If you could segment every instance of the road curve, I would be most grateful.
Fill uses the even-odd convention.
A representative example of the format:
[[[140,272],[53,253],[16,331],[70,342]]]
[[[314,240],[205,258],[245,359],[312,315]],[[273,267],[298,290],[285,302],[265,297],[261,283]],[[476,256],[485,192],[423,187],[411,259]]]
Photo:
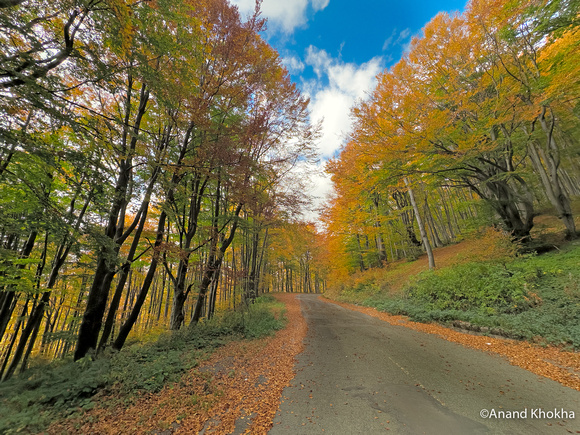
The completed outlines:
[[[297,375],[283,393],[281,405],[269,435],[302,434],[365,434],[386,433],[407,434],[555,434],[580,433],[580,392],[511,365],[501,357],[461,346],[438,337],[391,324],[319,299],[316,295],[298,295],[309,328],[304,352],[298,356]]]

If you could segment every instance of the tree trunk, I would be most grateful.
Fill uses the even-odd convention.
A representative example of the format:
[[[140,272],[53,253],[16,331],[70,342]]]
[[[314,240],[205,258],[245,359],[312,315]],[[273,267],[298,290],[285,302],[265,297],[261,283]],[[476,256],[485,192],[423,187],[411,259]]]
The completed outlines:
[[[161,170],[157,165],[153,170],[144,198],[139,211],[140,217],[126,260],[121,269],[121,274],[113,297],[109,308],[98,349],[102,350],[106,345],[114,325],[118,308],[131,266],[131,263],[135,260],[135,256],[145,224],[148,214],[151,195]],[[158,149],[159,154],[163,151],[169,139],[171,128],[167,128],[163,138]]]
[[[230,230],[228,237],[223,240],[219,249],[213,249],[210,253],[203,277],[200,285],[198,297],[193,315],[191,321],[192,324],[197,324],[201,317],[201,311],[208,288],[216,272],[220,268],[223,258],[225,252],[233,240],[238,224],[238,217],[241,211],[243,204],[239,203],[236,209],[233,217],[234,221]]]
[[[133,225],[123,233],[124,225],[124,210],[128,201],[127,195],[133,167],[132,159],[140,131],[141,122],[146,110],[149,97],[149,92],[144,83],[141,87],[140,102],[133,128],[133,134],[127,150],[127,141],[131,108],[132,79],[129,75],[123,139],[123,147],[124,151],[121,156],[118,176],[115,188],[115,196],[109,213],[105,236],[112,244],[104,243],[99,250],[96,268],[92,285],[88,295],[87,304],[79,330],[78,339],[74,357],[75,361],[81,359],[92,349],[96,350],[111,285],[115,274],[116,262],[120,246],[134,229]],[[137,221],[132,224],[136,225]]]
[[[2,339],[12,315],[14,308],[15,310],[17,299],[17,293],[9,287],[3,291],[4,295],[3,302],[0,307],[0,340]],[[38,235],[38,231],[32,231],[29,235],[19,254],[19,259],[28,259],[34,247],[35,242]],[[23,264],[19,264],[17,268],[22,271],[26,266]]]
[[[417,224],[418,224],[422,240],[424,246],[428,257],[429,269],[434,269],[435,265],[434,256],[432,250],[431,245],[429,241],[421,218],[419,212],[419,210],[414,197],[413,191],[409,183],[407,178],[405,176],[404,181],[406,186],[408,190],[410,201],[415,213]]]
[[[189,207],[188,229],[185,235],[185,241],[182,254],[178,266],[177,275],[175,279],[173,302],[170,320],[170,330],[178,330],[184,322],[185,316],[184,308],[191,286],[185,289],[189,264],[189,259],[192,252],[190,248],[193,238],[197,232],[198,222],[197,222],[202,203],[202,197],[207,183],[207,179],[202,183],[200,179],[196,177]],[[220,187],[218,182],[218,193]],[[219,192],[217,195],[219,201]]]
[[[559,148],[554,137],[554,115],[552,114],[551,122],[548,126],[545,115],[547,110],[544,106],[541,113],[538,117],[540,124],[546,136],[546,145],[544,150],[532,142],[529,147],[531,152],[530,155],[539,174],[547,196],[550,202],[555,208],[558,216],[562,221],[566,228],[566,234],[568,239],[573,239],[577,237],[574,219],[571,207],[570,201],[563,188],[558,169],[560,165],[560,155]],[[546,164],[547,170],[543,167],[542,160]]]
[[[164,232],[166,221],[166,212],[162,211],[158,222],[156,239],[154,245],[152,260],[147,274],[142,285],[140,292],[130,314],[121,327],[119,333],[112,346],[115,350],[121,350],[130,332],[138,318],[141,309],[154,278],[159,261],[159,248],[163,242]]]

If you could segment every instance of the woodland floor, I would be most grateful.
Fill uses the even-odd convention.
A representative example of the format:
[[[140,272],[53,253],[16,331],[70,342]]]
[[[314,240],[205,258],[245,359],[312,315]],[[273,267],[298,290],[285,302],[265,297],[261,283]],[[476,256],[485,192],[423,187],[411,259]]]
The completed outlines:
[[[302,343],[307,330],[306,324],[300,313],[300,303],[292,294],[280,294],[275,296],[286,304],[287,327],[268,338],[232,342],[216,350],[211,357],[187,373],[178,384],[168,385],[160,393],[143,395],[129,406],[102,407],[98,406],[77,419],[71,419],[52,425],[47,433],[54,434],[122,434],[135,433],[165,435],[174,434],[266,434],[271,427],[273,418],[279,406],[282,391],[293,377],[294,358],[302,349]]]

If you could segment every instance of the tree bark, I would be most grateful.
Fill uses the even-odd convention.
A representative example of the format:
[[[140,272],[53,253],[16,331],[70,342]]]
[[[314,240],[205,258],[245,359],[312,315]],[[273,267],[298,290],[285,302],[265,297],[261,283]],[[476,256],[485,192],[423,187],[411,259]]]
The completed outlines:
[[[408,190],[410,201],[415,213],[417,224],[418,224],[422,240],[424,246],[428,257],[429,269],[431,270],[435,268],[435,264],[434,257],[432,250],[431,245],[428,239],[426,231],[419,213],[419,211],[414,195],[413,191],[409,183],[407,178],[405,176],[404,181],[406,186]]]
[[[104,243],[99,250],[94,278],[89,294],[86,307],[80,327],[74,358],[75,362],[82,358],[92,349],[96,350],[110,289],[115,273],[116,261],[121,245],[133,230],[134,226],[123,233],[124,217],[124,209],[128,201],[127,196],[131,175],[133,168],[132,159],[135,149],[142,119],[146,111],[149,98],[149,91],[144,83],[141,87],[139,106],[133,126],[133,134],[127,150],[127,143],[129,120],[131,109],[132,79],[129,75],[128,83],[126,109],[123,137],[124,151],[121,156],[120,166],[115,188],[115,196],[109,213],[107,225],[105,231],[105,237],[109,243]]]
[[[201,311],[208,288],[215,274],[219,269],[223,260],[224,253],[230,245],[233,240],[238,224],[238,217],[241,211],[243,204],[239,203],[236,209],[233,218],[234,220],[228,236],[222,241],[221,246],[217,249],[213,249],[209,256],[208,260],[199,290],[199,293],[194,312],[191,321],[192,324],[197,324],[201,318]]]
[[[556,210],[558,216],[562,221],[566,228],[566,235],[568,239],[572,239],[577,238],[577,234],[570,201],[563,188],[558,171],[560,164],[560,151],[558,146],[554,137],[554,130],[555,122],[553,113],[549,126],[546,117],[547,108],[543,106],[541,114],[537,117],[546,136],[546,145],[544,149],[534,147],[533,142],[529,148],[534,148],[537,154],[539,152],[547,167],[547,172],[542,165],[542,160],[536,155],[536,165],[541,172],[540,174],[548,198]]]
[[[129,316],[121,327],[119,333],[112,346],[115,350],[121,350],[130,332],[138,318],[139,314],[155,276],[156,271],[159,261],[159,248],[163,242],[165,225],[167,216],[165,211],[162,211],[158,222],[156,238],[154,245],[152,260],[147,274],[145,278],[138,296]]]
[[[158,177],[161,172],[161,167],[157,164],[153,170],[138,214],[140,217],[126,260],[121,269],[121,274],[113,297],[109,308],[98,349],[102,350],[106,345],[114,325],[117,311],[127,279],[132,262],[135,260],[135,254],[137,250],[148,214],[151,197]],[[158,147],[158,155],[161,156],[167,145],[171,134],[171,127],[167,127]]]

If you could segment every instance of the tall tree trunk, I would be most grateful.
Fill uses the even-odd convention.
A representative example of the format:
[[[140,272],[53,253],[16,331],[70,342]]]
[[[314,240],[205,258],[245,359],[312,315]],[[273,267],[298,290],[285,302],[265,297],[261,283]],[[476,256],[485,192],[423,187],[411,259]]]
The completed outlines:
[[[450,212],[449,210],[449,206],[446,199],[442,189],[439,189],[438,191],[442,206],[445,214],[447,226],[448,228],[449,234],[451,241],[455,241],[456,240],[456,236],[453,227],[452,217]],[[454,219],[456,224],[458,220]]]
[[[245,297],[246,301],[253,301],[257,296],[257,280],[258,270],[257,272],[259,235],[260,229],[254,220],[254,226],[251,237],[251,245],[248,250],[249,250],[249,266],[248,279]]]
[[[174,290],[173,301],[170,319],[170,330],[178,330],[184,322],[185,316],[184,308],[191,286],[186,287],[186,283],[189,266],[189,259],[192,252],[191,245],[198,228],[198,219],[202,203],[202,199],[208,179],[207,176],[203,182],[197,176],[192,184],[194,186],[189,207],[188,227],[185,236],[185,240],[179,262],[176,277],[171,280],[174,282]],[[219,192],[219,178],[217,191]]]
[[[429,206],[427,196],[425,196],[424,205],[424,212],[425,220],[429,229],[431,235],[431,239],[436,247],[440,247],[444,245],[440,238],[438,233],[436,224]]]
[[[128,317],[121,327],[119,333],[112,346],[115,350],[121,350],[130,332],[138,318],[141,309],[154,278],[159,261],[159,248],[163,241],[167,215],[165,211],[162,211],[158,222],[156,238],[154,245],[152,260],[138,296],[129,316]]]
[[[12,315],[13,311],[16,307],[17,297],[16,291],[9,287],[3,290],[4,295],[3,302],[0,307],[0,341],[3,337]],[[30,233],[19,254],[19,259],[28,259],[34,247],[35,242],[39,232],[35,230]],[[26,267],[25,264],[20,264],[16,267],[20,270],[22,270]]]
[[[412,246],[416,246],[417,247],[421,246],[421,242],[417,239],[412,221],[412,216],[407,210],[408,204],[406,196],[404,192],[395,191],[392,196],[396,203],[398,208],[401,212],[401,219],[405,228],[408,238]]]
[[[255,282],[256,296],[258,296],[260,291],[263,274],[263,270],[266,259],[265,261],[267,243],[269,232],[269,228],[266,228],[264,234],[262,242],[260,251],[260,255],[257,263],[256,278]]]
[[[144,198],[139,211],[140,217],[126,260],[121,269],[121,274],[118,281],[115,292],[110,304],[109,311],[106,318],[99,346],[99,351],[104,348],[108,340],[114,325],[118,308],[127,279],[131,265],[135,259],[135,255],[138,247],[148,214],[150,201],[157,179],[161,171],[160,165],[155,165],[147,187]],[[158,147],[158,153],[160,158],[170,138],[171,131],[171,127],[167,127]]]
[[[117,256],[121,245],[132,232],[137,224],[138,217],[124,233],[124,211],[128,201],[127,196],[133,168],[132,160],[139,135],[141,122],[146,111],[149,98],[149,91],[144,83],[141,87],[139,106],[133,126],[132,137],[128,147],[129,123],[131,110],[132,79],[129,75],[126,108],[123,137],[123,146],[113,202],[109,212],[107,225],[105,231],[105,236],[110,242],[102,245],[98,252],[97,263],[91,288],[88,295],[87,304],[79,330],[77,344],[74,356],[75,361],[81,359],[92,349],[96,350],[111,285],[115,274]]]
[[[14,328],[13,335],[5,352],[4,360],[0,369],[0,379],[3,381],[7,380],[11,375],[3,376],[5,370],[7,366],[10,359],[10,355],[13,347],[17,339],[21,327],[23,323],[23,318],[27,315],[29,299],[27,299],[25,304],[19,317]]]
[[[243,204],[239,203],[234,213],[232,226],[229,234],[222,242],[219,248],[213,249],[210,253],[208,260],[200,286],[198,297],[193,315],[191,321],[194,324],[198,323],[201,317],[201,311],[208,288],[209,284],[211,283],[215,273],[218,271],[222,263],[225,252],[232,242],[235,235],[238,224],[238,217],[241,211]]]
[[[363,252],[359,234],[356,234],[357,250],[357,257],[359,265],[359,268],[361,272],[365,270],[366,270],[366,268],[364,260]]]
[[[569,198],[564,191],[559,172],[560,160],[560,151],[555,139],[554,134],[555,121],[553,113],[551,113],[551,121],[549,125],[546,119],[547,107],[543,107],[541,114],[537,117],[546,136],[546,146],[542,148],[531,142],[529,148],[532,152],[530,155],[535,167],[539,173],[547,196],[551,204],[555,207],[557,215],[565,225],[567,238],[572,239],[577,238],[576,228]],[[545,170],[542,161],[546,164],[547,170]]]
[[[513,237],[521,241],[526,242],[530,241],[530,231],[533,226],[533,198],[525,181],[514,173],[510,174],[513,180],[518,183],[523,191],[523,195],[519,193],[506,181],[492,178],[497,178],[498,173],[488,174],[482,171],[476,175],[481,185],[477,185],[468,179],[463,179],[467,186],[489,204],[494,210],[502,221],[506,229],[511,233]]]
[[[418,224],[422,240],[424,246],[428,257],[429,269],[434,269],[435,265],[434,256],[432,250],[431,245],[428,239],[422,220],[420,216],[419,211],[414,195],[413,191],[409,183],[407,178],[405,176],[404,181],[407,187],[411,204],[414,210],[417,223]]]
[[[380,263],[383,264],[387,261],[387,255],[385,246],[381,232],[381,223],[379,219],[379,205],[380,199],[378,194],[373,196],[373,200],[375,219],[374,226],[377,230],[375,237],[379,260]]]

